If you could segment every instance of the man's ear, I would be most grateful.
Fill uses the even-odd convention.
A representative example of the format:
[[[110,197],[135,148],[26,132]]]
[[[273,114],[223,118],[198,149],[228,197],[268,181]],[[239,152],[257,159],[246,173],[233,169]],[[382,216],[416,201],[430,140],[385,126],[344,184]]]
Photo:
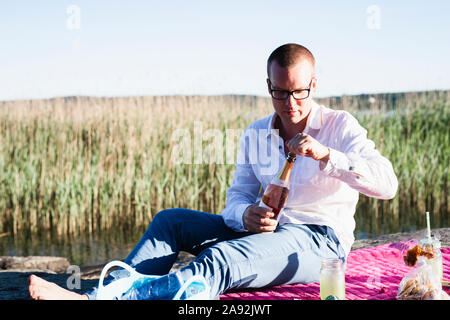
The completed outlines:
[[[269,95],[271,91],[270,80],[268,77],[266,80],[268,88],[268,89]]]
[[[316,93],[317,87],[317,78],[314,76],[313,76],[311,84],[311,91],[312,93]]]

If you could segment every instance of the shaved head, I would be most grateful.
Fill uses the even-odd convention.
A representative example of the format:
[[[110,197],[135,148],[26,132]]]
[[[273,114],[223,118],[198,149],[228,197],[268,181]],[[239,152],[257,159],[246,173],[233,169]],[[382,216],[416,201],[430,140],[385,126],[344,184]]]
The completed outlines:
[[[311,66],[313,71],[315,66],[315,59],[311,52],[305,47],[301,45],[293,43],[289,43],[281,46],[274,50],[269,57],[267,63],[267,74],[270,79],[270,67],[273,61],[276,61],[279,66],[283,68],[287,69],[301,62],[308,62]]]

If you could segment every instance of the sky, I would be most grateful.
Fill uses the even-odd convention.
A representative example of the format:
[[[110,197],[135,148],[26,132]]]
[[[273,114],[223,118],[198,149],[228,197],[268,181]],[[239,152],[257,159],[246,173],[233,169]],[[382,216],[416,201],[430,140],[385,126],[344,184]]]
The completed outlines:
[[[246,94],[268,96],[266,84],[266,64],[268,56],[276,47],[289,42],[299,43],[310,49],[316,58],[317,97],[350,94],[450,89],[450,1],[364,1],[329,1],[215,0],[117,1],[113,0],[69,1],[2,1],[0,12],[0,100],[31,99],[79,95],[104,96],[159,95],[177,94],[185,95]]]

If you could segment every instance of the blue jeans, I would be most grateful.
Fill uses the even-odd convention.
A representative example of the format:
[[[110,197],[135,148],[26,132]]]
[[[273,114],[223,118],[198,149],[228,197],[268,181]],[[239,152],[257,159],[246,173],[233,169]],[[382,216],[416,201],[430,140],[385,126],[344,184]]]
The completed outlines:
[[[345,253],[333,230],[329,226],[289,224],[278,225],[274,233],[261,233],[236,232],[226,226],[221,215],[214,214],[179,208],[164,210],[157,214],[139,242],[126,259],[125,262],[142,274],[165,275],[158,280],[163,286],[175,273],[168,274],[180,251],[185,251],[196,256],[194,260],[176,273],[184,282],[194,275],[200,274],[207,280],[211,288],[211,296],[216,296],[230,289],[267,287],[286,284],[318,282],[321,262],[325,258],[341,258],[345,264]],[[86,293],[90,299],[95,299],[96,288]],[[114,279],[109,275],[104,283]]]

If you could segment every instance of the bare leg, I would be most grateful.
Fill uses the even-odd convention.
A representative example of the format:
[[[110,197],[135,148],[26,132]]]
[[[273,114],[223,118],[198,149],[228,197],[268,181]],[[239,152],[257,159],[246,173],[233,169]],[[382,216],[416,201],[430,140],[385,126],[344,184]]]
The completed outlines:
[[[29,292],[31,297],[36,300],[88,300],[88,296],[69,291],[61,287],[54,283],[52,283],[34,275],[29,276]]]

